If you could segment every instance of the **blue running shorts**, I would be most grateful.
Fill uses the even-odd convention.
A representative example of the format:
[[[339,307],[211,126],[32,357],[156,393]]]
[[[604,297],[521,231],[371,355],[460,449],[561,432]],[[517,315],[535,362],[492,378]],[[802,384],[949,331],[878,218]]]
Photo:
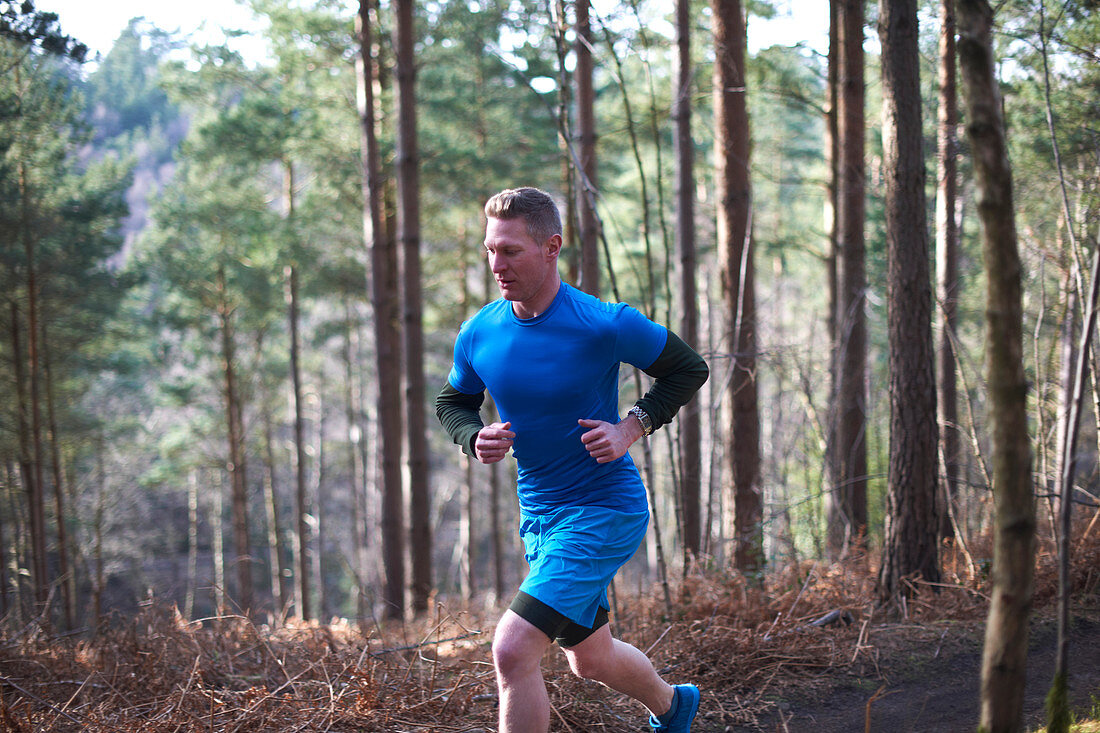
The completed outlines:
[[[610,608],[606,591],[616,573],[634,554],[644,539],[649,517],[649,512],[625,512],[598,506],[569,506],[543,514],[521,514],[520,532],[530,570],[520,589],[583,627],[593,627],[599,607]]]

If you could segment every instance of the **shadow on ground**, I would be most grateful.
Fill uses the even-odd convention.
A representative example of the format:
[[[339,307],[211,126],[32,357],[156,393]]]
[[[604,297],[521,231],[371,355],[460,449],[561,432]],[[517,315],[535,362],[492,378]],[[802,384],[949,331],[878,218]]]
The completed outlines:
[[[876,733],[972,733],[978,726],[982,641],[980,624],[944,624],[939,639],[929,638],[927,626],[917,635],[913,627],[898,626],[876,629],[865,659],[860,660],[845,674],[833,673],[817,678],[812,686],[786,690],[774,699],[775,710],[756,726],[724,728],[731,733],[778,731],[793,733],[854,733],[866,730]],[[1074,618],[1070,641],[1071,698],[1074,711],[1087,712],[1100,697],[1100,616],[1094,612]],[[1056,639],[1056,624],[1048,618],[1032,622],[1024,711],[1026,723],[1032,731],[1045,725],[1044,700],[1052,679]]]

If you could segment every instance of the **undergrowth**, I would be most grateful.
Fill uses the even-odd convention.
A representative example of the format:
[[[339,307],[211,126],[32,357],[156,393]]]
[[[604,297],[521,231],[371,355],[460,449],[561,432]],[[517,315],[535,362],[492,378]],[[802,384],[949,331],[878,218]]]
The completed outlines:
[[[477,612],[439,601],[430,617],[401,623],[316,623],[293,620],[271,626],[237,614],[189,621],[172,607],[151,602],[135,617],[113,619],[94,633],[58,637],[35,622],[18,629],[0,626],[0,729],[11,731],[135,731],[343,731],[399,733],[418,731],[490,731],[496,728],[496,692],[489,651],[496,612]],[[705,692],[706,730],[753,724],[771,712],[784,690],[812,688],[827,673],[875,662],[876,625],[904,622],[914,636],[941,623],[969,623],[978,628],[985,617],[989,579],[970,558],[982,556],[983,547],[971,547],[970,557],[945,545],[943,556],[944,581],[934,586],[908,579],[908,597],[888,618],[873,610],[875,568],[862,556],[839,564],[803,563],[786,566],[757,588],[735,573],[695,572],[674,586],[672,605],[665,606],[663,592],[628,599],[613,621],[615,633],[649,654],[666,680],[694,680]],[[638,729],[646,714],[637,704],[570,674],[562,654],[551,652],[543,659],[555,730],[589,733]],[[1075,548],[1074,576],[1076,589],[1095,594],[1100,577],[1100,539]],[[1052,602],[1055,594],[1053,557],[1047,546],[1040,555],[1036,580],[1036,607]],[[1095,733],[1095,723],[1080,723],[1072,730]]]

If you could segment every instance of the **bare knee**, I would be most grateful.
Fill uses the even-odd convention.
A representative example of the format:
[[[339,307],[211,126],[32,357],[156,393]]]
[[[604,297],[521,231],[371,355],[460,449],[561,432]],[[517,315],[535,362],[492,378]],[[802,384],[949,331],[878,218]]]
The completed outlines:
[[[504,635],[499,635],[493,640],[492,653],[495,668],[499,676],[504,679],[514,678],[530,672],[533,668],[537,668],[541,659],[541,654],[532,648],[532,645],[512,636]]]

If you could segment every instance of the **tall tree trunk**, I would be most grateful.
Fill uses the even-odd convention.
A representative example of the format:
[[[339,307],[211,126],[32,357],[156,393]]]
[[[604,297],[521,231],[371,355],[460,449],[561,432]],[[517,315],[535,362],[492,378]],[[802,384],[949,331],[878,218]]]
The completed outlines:
[[[7,617],[11,606],[8,568],[10,562],[8,552],[8,537],[4,530],[5,523],[0,521],[0,617]],[[9,457],[4,460],[5,478],[0,496],[8,499],[15,494],[15,471],[13,463]],[[15,540],[13,536],[12,541],[14,547]]]
[[[829,0],[829,30],[825,117],[825,139],[824,152],[828,170],[826,181],[826,194],[824,224],[828,237],[825,260],[826,270],[827,303],[826,326],[830,344],[834,351],[837,340],[838,292],[838,192],[840,178],[839,167],[840,158],[839,147],[838,111],[839,87],[839,15],[838,0]],[[836,378],[835,359],[830,369],[830,389],[834,389]]]
[[[763,502],[759,482],[760,460],[760,424],[756,375],[756,326],[750,173],[750,139],[746,92],[745,63],[746,30],[744,11],[741,0],[712,0],[712,18],[715,48],[716,184],[718,189],[717,234],[729,335],[728,348],[732,356],[732,370],[729,386],[730,415],[727,427],[728,451],[733,488],[734,562],[738,569],[749,574],[758,574],[764,567],[762,522]]]
[[[96,456],[97,474],[94,518],[93,522],[94,552],[95,567],[93,591],[93,611],[95,619],[96,629],[98,630],[103,619],[103,594],[106,586],[105,573],[105,566],[103,554],[103,538],[104,516],[106,512],[107,476],[105,465],[106,443],[102,430],[98,435]]]
[[[986,0],[957,0],[959,68],[977,190],[983,257],[987,280],[986,368],[992,441],[995,514],[992,598],[986,627],[981,686],[981,727],[990,733],[1017,731],[1022,728],[1022,707],[1026,677],[1028,624],[1034,592],[1035,536],[1035,504],[1031,478],[1031,456],[1027,423],[1027,380],[1023,366],[1022,309],[1022,265],[1019,257],[1013,203],[1013,188],[992,45],[992,10]]]
[[[1059,552],[1058,575],[1058,630],[1053,683],[1047,699],[1048,727],[1050,733],[1068,733],[1071,718],[1068,701],[1068,682],[1070,611],[1072,592],[1071,561],[1071,545],[1074,486],[1078,459],[1077,450],[1081,417],[1084,407],[1089,367],[1089,354],[1096,327],[1098,302],[1100,298],[1100,249],[1096,249],[1093,254],[1090,291],[1087,297],[1087,310],[1079,348],[1076,353],[1080,355],[1073,367],[1071,384],[1067,385],[1068,400],[1060,422],[1058,454],[1060,470],[1057,491],[1059,502],[1057,534]],[[1067,319],[1071,324],[1068,330],[1072,332],[1073,315],[1067,314]]]
[[[216,614],[221,614],[226,610],[225,597],[224,529],[223,505],[224,483],[223,475],[219,473],[216,481],[212,482],[214,486],[213,497],[213,505],[211,509],[212,521],[212,546],[214,581],[213,596]]]
[[[283,546],[283,534],[279,516],[277,465],[275,458],[273,422],[267,396],[264,394],[262,411],[264,450],[266,459],[264,468],[263,491],[267,530],[267,540],[269,560],[269,579],[273,602],[274,617],[279,620],[286,611],[286,598],[284,593],[285,561],[285,550]]]
[[[5,523],[0,521],[0,617],[7,616],[9,608],[8,548],[7,539],[4,529]],[[9,496],[14,492],[14,469],[10,457],[4,461],[5,472],[3,483],[0,487],[0,497]]]
[[[578,197],[581,261],[580,288],[586,292],[596,296],[600,294],[599,242],[599,225],[596,214],[597,189],[597,138],[594,108],[595,102],[593,73],[592,42],[589,16],[590,0],[575,0],[576,64],[575,70],[577,114],[577,131],[579,139]]]
[[[569,52],[568,40],[569,28],[565,0],[554,0],[552,7],[554,26],[554,37],[557,65],[559,94],[557,100],[558,140],[560,152],[562,184],[565,195],[565,213],[562,219],[564,264],[569,282],[580,283],[580,254],[575,231],[578,218],[576,184],[578,175],[574,166],[573,129],[570,118],[573,101],[573,77],[567,63]]]
[[[958,146],[957,141],[958,114],[957,109],[955,0],[940,0],[939,79],[939,95],[937,129],[937,193],[935,213],[939,343],[938,398],[940,445],[945,503],[941,524],[941,537],[954,536],[949,514],[956,501],[960,485],[959,477],[963,442],[958,428],[956,356],[953,338],[957,334],[959,231],[957,213],[958,190],[957,169]]]
[[[475,486],[476,477],[475,468],[477,461],[466,455],[463,464],[463,482],[461,488],[460,523],[460,542],[462,553],[460,564],[460,589],[463,597],[471,604],[476,598],[478,584],[477,579],[479,570],[478,565],[480,559],[477,546],[477,535],[475,519],[478,513]],[[475,272],[487,270],[478,257],[471,254],[477,250],[467,244],[467,233],[464,226],[458,241],[462,243],[460,258],[461,262],[461,276],[460,280],[461,296],[460,311],[463,319],[467,318],[473,307],[470,283],[470,266],[469,258],[473,255]]]
[[[378,415],[381,458],[383,564],[386,576],[385,617],[402,618],[405,608],[404,592],[405,574],[403,506],[403,489],[401,469],[401,441],[402,431],[401,410],[400,337],[398,325],[396,252],[387,236],[382,217],[382,186],[379,151],[374,125],[375,107],[371,50],[371,25],[369,1],[360,0],[357,19],[360,38],[360,52],[358,60],[362,171],[364,203],[364,237],[370,243],[371,269],[371,298],[374,315],[376,369],[378,377]]]
[[[694,70],[690,49],[691,27],[691,0],[676,0],[678,66],[674,107],[676,127],[676,236],[680,262],[680,296],[682,312],[680,335],[683,340],[694,347],[698,347],[698,310],[696,280],[696,254],[694,212],[694,143],[691,131],[692,95]],[[680,485],[683,541],[685,556],[684,568],[686,573],[692,559],[698,557],[701,551],[701,419],[699,401],[693,400],[680,414],[681,478]]]
[[[42,503],[41,490],[37,489],[32,448],[31,426],[28,414],[27,378],[25,372],[26,361],[22,346],[22,326],[17,302],[13,299],[9,301],[11,318],[12,356],[18,419],[19,464],[23,487],[26,495],[31,538],[30,545],[30,566],[32,573],[32,593],[37,604],[45,601],[38,599],[37,578],[42,571],[38,568],[37,551],[37,544],[44,531],[44,513],[36,514],[34,508]],[[36,516],[41,518],[41,525],[37,524]],[[44,547],[41,551],[44,557],[45,552]]]
[[[47,429],[50,443],[51,467],[53,478],[57,533],[57,551],[59,567],[59,581],[62,593],[63,617],[66,629],[74,629],[76,624],[76,583],[70,563],[70,551],[68,533],[68,517],[65,507],[64,490],[65,484],[61,462],[59,432],[56,418],[54,384],[52,373],[47,325],[44,318],[41,330],[43,374],[45,381],[47,416]]]
[[[917,7],[916,0],[880,0],[879,24],[882,53],[883,102],[883,137],[886,210],[890,426],[890,445],[886,524],[878,587],[879,602],[890,602],[901,590],[901,579],[915,573],[928,582],[940,581],[938,548],[940,533],[940,513],[937,501],[937,421],[932,330],[932,296],[925,200],[925,175],[922,151]]]
[[[316,579],[317,608],[322,619],[332,618],[332,610],[329,605],[324,573],[324,553],[327,518],[325,484],[326,480],[324,448],[325,444],[325,397],[324,393],[325,383],[322,373],[317,390],[315,422],[317,426],[314,447],[316,470],[316,476],[313,489],[315,498],[313,508],[314,523],[315,549],[311,555],[312,569],[312,577]]]
[[[32,564],[35,600],[37,604],[44,606],[48,599],[50,584],[48,570],[45,510],[45,490],[42,467],[43,461],[40,397],[39,364],[39,324],[37,270],[35,239],[32,229],[29,182],[26,164],[21,159],[18,164],[18,176],[20,203],[20,227],[24,248],[28,305],[27,312],[27,366],[29,381],[30,431],[29,435],[30,455],[30,473],[33,479],[28,484],[29,512],[31,532]]]
[[[420,248],[419,181],[419,159],[416,103],[416,64],[414,44],[414,0],[396,0],[396,74],[398,93],[398,118],[396,152],[396,174],[398,190],[398,237],[403,256],[403,296],[407,447],[409,477],[411,581],[413,612],[419,614],[427,610],[432,584],[431,502],[425,395]]]
[[[226,276],[224,268],[219,268],[217,286],[223,299],[218,308],[222,353],[227,425],[227,440],[228,446],[227,471],[231,479],[231,503],[233,538],[237,576],[237,594],[236,601],[245,613],[251,612],[253,604],[251,572],[251,556],[248,526],[247,487],[241,403],[237,381],[235,347],[235,338],[232,328],[232,308],[224,299],[226,287]]]
[[[866,382],[867,341],[865,308],[866,288],[864,226],[865,205],[864,120],[864,9],[862,0],[838,0],[839,69],[838,120],[839,149],[838,218],[838,288],[835,343],[836,377],[831,413],[834,430],[829,446],[829,489],[827,505],[827,554],[834,559],[840,557],[854,544],[861,544],[867,523],[867,405]]]
[[[289,350],[289,362],[291,382],[291,398],[294,416],[295,474],[295,499],[297,527],[295,534],[297,567],[295,593],[298,603],[297,614],[304,619],[311,619],[315,616],[312,604],[312,574],[310,570],[310,532],[308,524],[308,491],[307,480],[308,470],[301,366],[300,307],[298,256],[298,248],[296,239],[290,243],[289,264],[284,267],[285,289],[284,293],[290,337]],[[284,217],[292,233],[295,214],[293,163],[284,159]]]
[[[198,531],[198,485],[197,468],[191,468],[188,473],[188,540],[187,571],[183,617],[187,620],[192,620],[194,611],[195,592],[197,585]]]
[[[351,563],[356,582],[355,593],[357,617],[364,620],[369,614],[367,597],[363,590],[367,570],[366,511],[366,468],[361,444],[364,438],[364,433],[360,418],[361,390],[355,375],[355,368],[359,355],[358,331],[355,324],[352,305],[345,301],[345,326],[343,355],[345,388],[345,412],[349,437],[349,472],[351,479],[351,507],[350,518],[353,543]]]

